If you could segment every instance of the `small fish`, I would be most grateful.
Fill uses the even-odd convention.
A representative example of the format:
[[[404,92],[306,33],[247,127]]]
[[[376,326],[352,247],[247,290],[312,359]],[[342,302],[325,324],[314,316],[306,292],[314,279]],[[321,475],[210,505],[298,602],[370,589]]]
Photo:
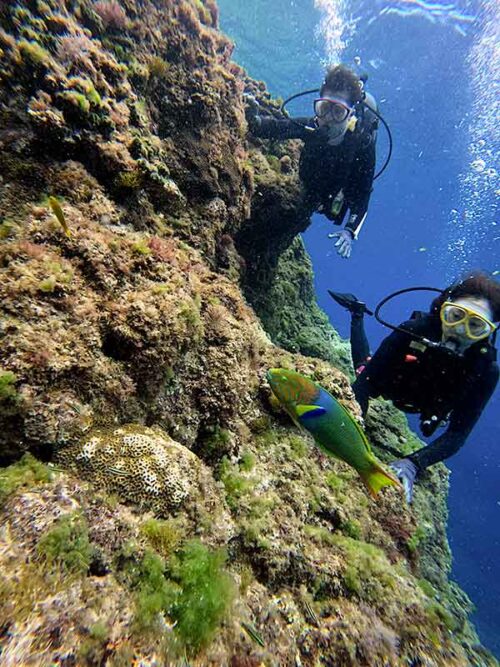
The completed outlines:
[[[133,474],[129,471],[123,470],[116,467],[111,466],[107,466],[107,471],[116,476],[120,476],[127,477],[131,476]]]
[[[49,466],[51,471],[59,472],[62,473],[66,473],[67,471],[67,470],[52,463],[48,463],[47,465]]]
[[[53,213],[61,225],[67,237],[71,237],[71,233],[68,226],[64,213],[59,202],[57,198],[53,196],[48,196],[48,202],[50,207]]]
[[[500,274],[500,270],[496,270],[491,273],[493,274],[491,275],[496,276]]]
[[[304,613],[307,620],[313,625],[319,628],[319,621],[317,616],[309,601],[307,599],[303,599]]]
[[[254,627],[246,622],[242,621],[241,624],[242,628],[244,629],[251,639],[264,648],[265,647],[265,643],[262,637]]]
[[[402,487],[397,478],[385,469],[372,452],[366,436],[359,425],[345,408],[328,392],[310,379],[294,371],[279,368],[268,370],[267,377],[272,391],[295,424],[309,432],[313,437],[317,445],[326,453],[346,462],[358,472],[372,497],[376,497],[381,488],[388,485]]]
[[[418,248],[418,251],[422,253],[422,252],[426,252],[428,248],[423,246]]]

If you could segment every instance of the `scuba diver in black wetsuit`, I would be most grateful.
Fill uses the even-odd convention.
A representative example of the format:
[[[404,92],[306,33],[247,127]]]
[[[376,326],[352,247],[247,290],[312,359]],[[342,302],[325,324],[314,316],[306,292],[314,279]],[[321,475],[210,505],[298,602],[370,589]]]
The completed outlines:
[[[259,116],[260,107],[253,96],[246,96],[247,105],[246,115],[250,131],[257,137],[280,140],[298,138],[304,140],[304,146],[301,153],[299,171],[306,190],[306,203],[338,225],[342,224],[348,208],[351,212],[344,230],[328,235],[336,240],[335,246],[342,257],[347,258],[351,255],[353,241],[357,239],[366,217],[374,177],[375,163],[375,147],[379,115],[374,97],[363,91],[363,80],[344,65],[336,65],[329,70],[314,103],[315,116],[311,118],[279,118]],[[293,96],[288,100],[314,91],[307,91]]]
[[[335,301],[350,311],[352,356],[357,378],[352,386],[364,416],[368,409],[369,398],[381,396],[392,401],[396,407],[406,412],[420,413],[420,425],[423,435],[429,437],[444,421],[449,423],[447,430],[427,446],[402,459],[391,464],[403,483],[408,503],[412,501],[414,481],[418,474],[426,468],[455,454],[464,444],[495,389],[499,375],[494,340],[500,316],[500,285],[484,274],[477,272],[450,286],[434,300],[428,313],[414,313],[411,319],[395,327],[387,325],[394,329],[371,358],[363,324],[364,313],[373,314],[353,295],[328,291]],[[402,290],[380,303],[375,314],[382,323],[388,325],[377,316],[382,304],[394,296],[407,290]]]

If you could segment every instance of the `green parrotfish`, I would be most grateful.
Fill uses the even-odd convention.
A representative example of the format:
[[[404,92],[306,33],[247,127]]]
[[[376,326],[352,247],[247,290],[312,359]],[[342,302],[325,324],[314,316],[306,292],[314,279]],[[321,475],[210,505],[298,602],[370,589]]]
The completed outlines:
[[[344,461],[357,471],[372,496],[376,497],[381,488],[390,485],[401,486],[397,478],[385,469],[381,462],[377,460],[361,427],[344,407],[325,389],[308,378],[294,371],[279,368],[268,370],[267,376],[272,392],[295,423],[310,433],[321,450]]]

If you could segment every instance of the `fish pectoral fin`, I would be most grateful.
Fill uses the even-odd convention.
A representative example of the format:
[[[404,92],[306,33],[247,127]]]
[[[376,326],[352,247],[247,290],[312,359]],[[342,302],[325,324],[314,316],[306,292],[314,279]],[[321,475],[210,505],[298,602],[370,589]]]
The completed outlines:
[[[326,413],[326,409],[320,406],[314,405],[300,405],[302,404],[296,406],[296,410],[297,414],[300,419],[304,419],[322,415]]]

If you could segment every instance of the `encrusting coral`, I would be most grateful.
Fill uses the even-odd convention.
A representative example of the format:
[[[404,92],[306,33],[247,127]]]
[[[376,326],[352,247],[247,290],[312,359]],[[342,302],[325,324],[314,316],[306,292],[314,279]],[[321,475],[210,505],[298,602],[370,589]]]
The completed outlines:
[[[348,467],[321,454],[273,403],[264,376],[269,367],[287,367],[313,377],[360,419],[348,378],[348,350],[315,304],[311,267],[297,234],[310,220],[297,173],[299,141],[277,146],[247,139],[242,90],[255,93],[269,113],[277,113],[278,103],[231,60],[232,44],[217,30],[217,9],[213,0],[112,0],[10,0],[0,5],[0,303],[0,571],[0,664],[131,665],[190,664],[209,665],[497,665],[480,645],[467,617],[471,606],[461,591],[447,580],[450,556],[446,538],[446,469],[437,465],[418,486],[414,508],[408,508],[395,488],[373,503]],[[399,413],[381,400],[371,407],[365,426],[374,447],[386,444],[403,453],[421,445]]]
[[[149,503],[157,515],[165,514],[179,507],[189,495],[199,476],[199,460],[190,450],[177,444],[167,435],[135,425],[114,428],[109,432],[101,431],[93,432],[84,438],[75,446],[70,444],[62,449],[56,461],[69,466],[74,465],[79,474],[90,478],[99,488],[104,488],[110,493],[117,493],[140,507],[143,502]]]

